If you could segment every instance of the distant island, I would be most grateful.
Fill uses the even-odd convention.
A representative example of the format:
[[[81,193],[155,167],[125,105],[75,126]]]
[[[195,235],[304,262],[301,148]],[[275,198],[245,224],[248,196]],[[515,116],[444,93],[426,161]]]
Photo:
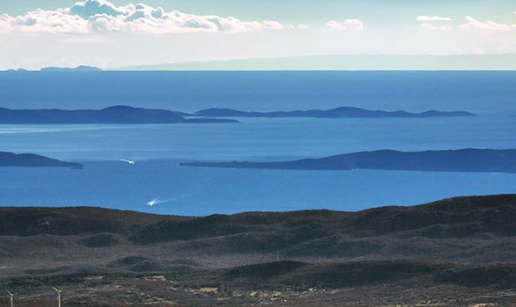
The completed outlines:
[[[285,111],[265,112],[255,112],[241,111],[232,109],[220,108],[212,108],[199,111],[194,113],[195,116],[214,117],[258,117],[275,118],[296,117],[319,118],[420,118],[443,117],[454,117],[475,116],[475,114],[463,111],[457,111],[447,112],[432,110],[420,113],[412,113],[404,111],[393,111],[369,110],[353,107],[339,107],[328,110]]]
[[[79,163],[66,162],[49,158],[44,156],[32,154],[16,154],[8,152],[0,152],[0,167],[66,167],[76,169],[82,169],[83,165]]]
[[[102,69],[96,67],[86,66],[82,65],[74,68],[62,67],[49,67],[41,68],[42,73],[43,72],[50,72],[54,71],[59,72],[102,72]]]
[[[185,123],[238,123],[238,121],[231,119],[220,119],[206,118],[186,119],[177,112],[166,110],[137,108],[126,106],[116,106],[97,110],[71,110],[49,109],[19,110],[0,108],[0,124],[162,124]]]
[[[4,71],[0,71],[1,72],[7,72],[11,73],[20,72],[28,72],[28,70],[21,68],[17,68],[19,69],[9,69]]]
[[[516,173],[516,150],[469,149],[455,150],[410,152],[405,152],[390,150],[384,150],[337,155],[318,159],[305,159],[292,161],[274,162],[204,162],[182,163],[181,166],[251,169],[275,169],[298,170],[351,170],[360,169],[383,170],[424,171],[455,172],[487,172]]]
[[[478,55],[322,55],[267,58],[258,58],[223,60],[171,63],[152,65],[145,65],[119,68],[114,70],[137,71],[505,71],[516,70],[516,54],[480,54]]]

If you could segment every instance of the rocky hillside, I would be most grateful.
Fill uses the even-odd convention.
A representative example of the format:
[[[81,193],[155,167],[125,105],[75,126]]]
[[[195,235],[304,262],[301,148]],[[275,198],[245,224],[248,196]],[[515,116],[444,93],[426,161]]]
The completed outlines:
[[[26,306],[51,306],[54,299],[48,285],[57,285],[65,289],[67,305],[96,306],[101,302],[113,306],[139,306],[177,302],[190,306],[277,304],[284,306],[385,306],[399,303],[423,306],[469,306],[474,303],[487,303],[501,306],[516,299],[516,268],[514,264],[516,257],[516,194],[478,197],[460,197],[412,207],[387,207],[358,212],[308,211],[273,213],[254,212],[227,216],[189,217],[167,216],[94,208],[0,208],[0,286],[24,294]]]
[[[33,248],[28,243],[42,239],[56,243],[59,252],[64,256],[69,252],[63,247],[69,243],[86,254],[92,251],[83,242],[110,241],[108,249],[122,256],[131,256],[131,250],[150,251],[146,258],[157,258],[155,262],[177,256],[202,257],[209,255],[224,258],[237,256],[247,260],[267,256],[292,259],[305,259],[320,258],[348,260],[387,260],[398,259],[431,260],[480,263],[493,261],[510,263],[516,256],[516,195],[499,195],[497,196],[454,198],[424,205],[409,207],[385,207],[358,212],[306,211],[278,213],[266,213],[260,212],[200,217],[161,216],[127,211],[120,211],[96,208],[0,208],[0,255],[7,257],[25,257],[22,251]],[[17,248],[11,251],[5,242],[16,242]],[[164,248],[171,251],[175,256],[162,252]]]

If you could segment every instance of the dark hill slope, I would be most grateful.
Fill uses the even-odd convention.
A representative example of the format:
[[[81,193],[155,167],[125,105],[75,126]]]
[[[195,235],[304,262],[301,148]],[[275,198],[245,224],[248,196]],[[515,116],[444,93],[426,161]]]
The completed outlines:
[[[379,236],[415,236],[433,238],[461,238],[484,234],[500,236],[516,236],[516,199],[516,195],[500,195],[498,196],[454,198],[425,205],[410,207],[386,207],[359,212],[309,211],[278,213],[246,213],[229,216],[218,215],[181,221],[162,221],[147,226],[136,232],[132,239],[135,243],[145,244],[226,236],[238,241],[240,235],[244,236],[241,243],[235,245],[241,247],[262,237],[276,238],[277,242],[263,242],[271,248],[286,247],[319,238],[327,238],[339,235],[356,238],[363,238]]]
[[[227,282],[233,286],[242,285],[250,285],[271,288],[278,284],[302,287],[341,288],[371,285],[404,284],[416,283],[430,285],[447,284],[471,288],[480,287],[494,287],[504,289],[509,289],[516,286],[516,264],[502,264],[485,266],[453,264],[449,263],[404,261],[380,261],[372,262],[362,261],[343,263],[312,264],[308,263],[291,261],[280,261],[239,267],[227,270],[223,276]]]
[[[516,265],[516,194],[478,197],[460,197],[412,207],[386,207],[357,212],[309,211],[275,213],[255,212],[227,216],[187,217],[165,216],[95,208],[0,208],[0,286],[27,297],[41,298],[44,294],[49,302],[56,303],[50,285],[65,289],[67,303],[103,302],[110,306],[129,306],[132,302],[161,305],[155,298],[161,297],[180,302],[180,306],[237,306],[266,304],[290,306],[512,306],[516,298]],[[494,302],[498,305],[475,305]]]
[[[378,236],[414,236],[434,238],[464,238],[479,235],[516,236],[516,195],[497,195],[478,197],[458,197],[423,205],[407,207],[385,207],[356,212],[339,212],[326,210],[271,213],[272,212],[254,212],[231,215],[215,215],[204,217],[185,217],[157,215],[126,211],[86,207],[54,208],[18,208],[8,207],[0,208],[0,235],[27,236],[41,234],[69,235],[74,234],[110,232],[130,235],[133,242],[137,244],[147,244],[224,237],[235,239],[240,235],[245,235],[249,241],[264,234],[274,233],[286,241],[303,241],[340,235],[357,238],[364,238]]]
[[[83,273],[68,275],[54,275],[7,278],[0,278],[0,286],[23,294],[21,306],[55,306],[54,297],[47,292],[50,284],[65,289],[67,306],[140,306],[157,305],[155,297],[163,297],[178,302],[177,306],[253,306],[260,305],[283,306],[435,306],[457,307],[484,306],[515,306],[516,268],[515,264],[467,265],[448,263],[405,261],[361,261],[341,263],[310,263],[295,261],[278,261],[218,270],[206,270],[158,275],[140,273],[134,274],[116,274],[99,276]],[[23,304],[30,296],[36,301]]]
[[[168,216],[163,216],[139,213],[131,211],[122,211],[98,208],[86,207],[52,208],[43,208],[29,207],[25,208],[11,207],[0,207],[0,236],[19,236],[23,237],[47,234],[61,236],[102,233],[107,232],[122,234],[131,234],[141,228],[159,221],[168,220],[183,220],[188,218]]]
[[[216,267],[261,262],[265,260],[284,259],[312,262],[322,258],[332,262],[356,260],[379,261],[391,260],[436,261],[483,264],[497,262],[513,263],[516,255],[516,195],[498,195],[494,196],[453,198],[429,204],[410,207],[385,207],[358,212],[308,211],[274,213],[254,212],[227,216],[189,217],[167,216],[94,208],[0,208],[0,258],[9,268],[4,274],[19,274],[17,267],[23,267],[22,272],[38,272],[42,269],[63,273],[77,270],[157,272],[205,267]],[[139,261],[131,264],[117,261],[128,257]],[[68,261],[66,266],[54,259],[52,254]]]

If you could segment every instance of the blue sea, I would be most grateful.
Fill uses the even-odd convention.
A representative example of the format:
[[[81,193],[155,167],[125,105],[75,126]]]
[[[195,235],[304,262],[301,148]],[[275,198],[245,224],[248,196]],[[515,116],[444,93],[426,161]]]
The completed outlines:
[[[158,213],[188,215],[228,214],[246,211],[277,211],[311,209],[327,209],[353,211],[388,205],[415,205],[453,196],[510,193],[516,193],[516,174],[379,171],[315,171],[194,168],[177,166],[180,162],[201,160],[218,161],[246,160],[259,161],[287,160],[377,149],[416,150],[478,148],[508,149],[516,146],[516,73],[510,72],[119,72],[85,73],[49,72],[0,73],[0,107],[84,109],[121,105],[166,109],[189,112],[214,107],[262,111],[305,109],[327,109],[340,106],[352,106],[370,109],[420,111],[433,110],[462,110],[478,113],[478,117],[418,119],[272,119],[240,118],[241,124],[108,125],[0,125],[0,151],[29,152],[86,164],[83,170],[41,168],[0,168],[0,206],[93,206]],[[157,200],[155,207],[146,206],[150,200]],[[137,161],[134,165],[127,164],[124,159]]]

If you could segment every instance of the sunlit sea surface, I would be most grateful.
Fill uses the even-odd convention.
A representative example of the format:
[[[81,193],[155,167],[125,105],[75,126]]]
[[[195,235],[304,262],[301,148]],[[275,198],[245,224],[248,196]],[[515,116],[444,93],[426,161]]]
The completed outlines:
[[[421,111],[431,109],[472,111],[480,116],[463,118],[405,119],[239,119],[241,124],[108,125],[0,125],[0,151],[36,153],[60,159],[85,163],[84,170],[41,168],[0,168],[0,206],[97,206],[168,214],[199,215],[248,211],[276,211],[310,209],[356,210],[389,205],[412,205],[460,195],[516,193],[516,174],[379,171],[315,171],[194,168],[177,166],[180,162],[200,160],[219,161],[246,160],[260,161],[287,160],[377,149],[418,150],[471,148],[516,149],[516,73],[403,73],[353,72],[227,73],[199,72],[182,73],[0,73],[0,107],[19,108],[57,108],[74,109],[97,108],[119,104],[185,111],[194,111],[210,107],[228,107],[246,110],[326,109],[339,106],[353,106],[371,109]],[[155,207],[146,206],[150,200],[157,200]],[[122,160],[135,160],[134,166]]]

